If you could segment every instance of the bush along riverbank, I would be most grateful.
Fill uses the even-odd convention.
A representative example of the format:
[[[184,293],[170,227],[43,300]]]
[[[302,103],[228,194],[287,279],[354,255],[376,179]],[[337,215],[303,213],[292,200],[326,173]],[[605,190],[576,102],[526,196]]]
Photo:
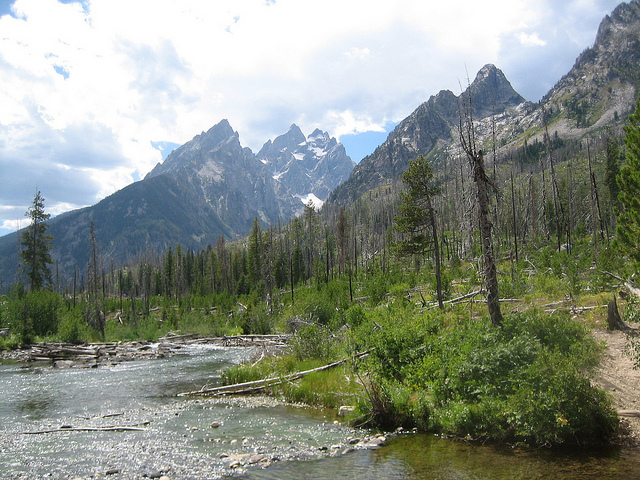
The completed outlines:
[[[296,381],[269,387],[273,394],[283,396],[288,400],[337,408],[342,405],[355,406],[349,418],[356,425],[374,426],[389,431],[399,427],[412,428],[460,438],[532,445],[603,444],[615,438],[619,421],[611,399],[607,393],[593,385],[590,379],[602,356],[604,346],[595,340],[589,327],[563,313],[550,314],[534,309],[507,315],[502,329],[492,326],[489,318],[469,316],[468,308],[454,307],[444,313],[439,310],[421,310],[405,302],[392,302],[369,311],[355,305],[345,313],[348,326],[339,330],[316,324],[302,325],[293,337],[289,354],[234,367],[223,375],[227,384],[290,374],[295,371],[308,370],[334,360],[368,350],[370,354],[330,370],[312,373]]]

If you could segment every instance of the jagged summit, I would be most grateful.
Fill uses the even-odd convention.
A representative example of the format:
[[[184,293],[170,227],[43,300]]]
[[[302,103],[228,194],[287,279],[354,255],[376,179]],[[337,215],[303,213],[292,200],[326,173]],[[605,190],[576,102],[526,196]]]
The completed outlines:
[[[487,64],[477,73],[476,77],[467,90],[463,95],[471,95],[474,117],[479,118],[484,118],[490,115],[502,112],[508,108],[517,106],[526,100],[514,90],[502,71],[491,64]]]
[[[239,147],[239,134],[233,130],[227,119],[224,119],[207,131],[195,136],[192,140],[179,147],[169,154],[163,163],[158,163],[154,169],[145,176],[145,179],[152,178],[156,176],[183,168],[190,162],[204,159],[198,152],[208,150],[212,150],[226,142],[235,141]]]
[[[356,166],[348,180],[337,188],[329,197],[330,202],[348,204],[366,191],[397,180],[406,169],[409,161],[421,154],[429,156],[440,150],[444,151],[456,141],[456,133],[459,124],[460,106],[460,98],[448,90],[442,90],[422,104],[392,131],[385,142]],[[526,101],[512,87],[501,70],[490,64],[484,66],[478,73],[473,81],[460,97],[471,95],[474,120],[479,121],[492,115],[498,115],[517,107]]]
[[[343,145],[333,138],[326,132],[316,129],[306,138],[298,126],[293,123],[288,132],[271,141],[266,142],[256,156],[269,171],[272,177],[278,184],[278,190],[282,196],[289,195],[299,200],[301,205],[311,194],[321,201],[326,199],[330,191],[347,178],[355,163],[349,158]]]
[[[640,2],[637,0],[619,4],[610,15],[606,15],[600,23],[596,37],[595,44],[603,45],[609,42],[614,37],[616,32],[627,29],[631,25],[640,23]]]

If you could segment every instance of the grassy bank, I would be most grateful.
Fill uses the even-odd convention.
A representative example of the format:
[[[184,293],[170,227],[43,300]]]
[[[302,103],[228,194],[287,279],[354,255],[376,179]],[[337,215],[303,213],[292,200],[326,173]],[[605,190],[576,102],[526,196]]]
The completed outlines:
[[[376,426],[387,429],[416,427],[423,430],[459,437],[538,445],[549,444],[589,444],[606,442],[616,434],[618,419],[610,399],[605,393],[592,385],[589,379],[601,357],[604,348],[596,342],[584,322],[573,319],[566,313],[547,314],[535,308],[506,316],[504,328],[496,330],[485,317],[469,317],[467,307],[453,307],[445,311],[420,309],[398,299],[372,309],[358,309],[359,323],[339,331],[314,325],[302,327],[296,335],[290,355],[239,366],[225,373],[225,382],[234,383],[305,370],[360,351],[374,349],[369,356],[329,371],[315,373],[296,382],[274,387],[274,393],[291,400],[334,407],[353,405],[357,407],[352,419],[355,423]]]

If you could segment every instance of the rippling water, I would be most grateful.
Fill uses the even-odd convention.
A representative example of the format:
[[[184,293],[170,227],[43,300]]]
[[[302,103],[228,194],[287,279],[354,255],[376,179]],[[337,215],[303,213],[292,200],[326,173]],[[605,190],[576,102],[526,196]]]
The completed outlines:
[[[472,445],[440,439],[431,435],[401,434],[379,450],[358,450],[342,455],[348,438],[364,434],[335,422],[335,412],[280,404],[272,399],[256,397],[219,399],[195,399],[176,397],[179,392],[196,389],[207,383],[213,385],[218,381],[221,370],[248,357],[253,352],[244,348],[200,347],[188,347],[185,354],[163,359],[138,361],[94,369],[24,368],[18,365],[0,365],[0,479],[84,478],[135,479],[167,469],[171,479],[212,479],[227,475],[251,479],[444,479],[581,479],[586,478],[625,479],[640,478],[640,456],[635,449],[612,449],[590,452],[519,451]],[[260,454],[279,461],[264,469],[259,466],[230,468],[231,460],[241,454]],[[128,426],[141,430],[121,431],[76,431],[60,427],[84,428]],[[211,428],[212,421],[222,423],[219,428]],[[26,433],[53,430],[49,433]],[[119,472],[106,475],[111,469]]]

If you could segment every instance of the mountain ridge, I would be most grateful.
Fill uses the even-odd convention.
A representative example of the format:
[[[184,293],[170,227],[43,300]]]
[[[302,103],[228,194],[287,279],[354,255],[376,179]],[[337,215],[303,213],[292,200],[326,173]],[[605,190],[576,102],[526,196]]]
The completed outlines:
[[[282,179],[274,179],[264,162],[257,158],[250,149],[241,145],[239,136],[225,118],[211,128],[178,147],[141,180],[114,193],[94,205],[62,214],[51,219],[49,231],[54,237],[53,258],[60,276],[71,279],[77,270],[82,274],[87,264],[90,225],[93,221],[102,256],[107,264],[119,265],[152,252],[161,252],[180,243],[184,248],[199,249],[215,244],[220,235],[229,240],[237,240],[248,233],[255,217],[265,225],[286,221],[302,211],[308,198],[317,199],[319,207],[333,186],[346,179],[353,165],[343,146],[325,132],[318,130],[308,137],[314,148],[306,154],[307,167],[300,170],[296,178],[292,173]],[[18,268],[17,233],[0,237],[0,282],[7,285],[14,280]]]
[[[593,44],[578,56],[573,66],[538,103],[528,102],[513,89],[502,72],[491,64],[485,65],[465,91],[458,96],[447,90],[443,90],[418,107],[390,133],[384,143],[357,165],[348,179],[331,193],[326,204],[348,206],[368,190],[398,181],[411,159],[423,154],[436,165],[446,156],[454,154],[460,111],[460,100],[470,95],[474,122],[481,142],[494,137],[501,155],[529,141],[542,141],[546,129],[565,139],[579,139],[600,128],[611,125],[620,127],[636,103],[640,81],[640,1],[632,0],[618,6],[601,21]]]

